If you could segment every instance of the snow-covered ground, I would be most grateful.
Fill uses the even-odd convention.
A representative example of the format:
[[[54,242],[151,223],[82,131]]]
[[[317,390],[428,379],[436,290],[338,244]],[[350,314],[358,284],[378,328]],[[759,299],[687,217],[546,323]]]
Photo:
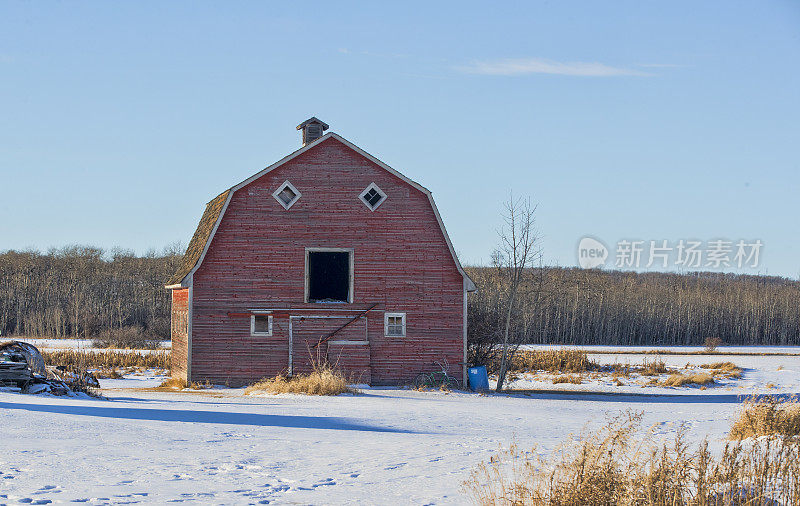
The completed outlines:
[[[692,442],[709,435],[713,447],[719,448],[747,388],[713,387],[703,391],[696,388],[654,390],[639,388],[629,393],[537,393],[500,396],[371,388],[356,396],[312,397],[289,395],[257,397],[244,396],[242,389],[216,389],[194,392],[163,392],[141,389],[159,384],[162,377],[146,374],[118,380],[100,380],[109,401],[0,393],[0,503],[85,501],[90,504],[190,502],[196,504],[366,504],[465,504],[460,485],[473,466],[512,441],[547,452],[582,428],[599,426],[607,417],[628,409],[644,412],[644,425],[656,427],[656,432],[669,438],[681,423],[687,423]],[[735,357],[732,361],[746,368],[743,381],[764,382],[774,377],[782,381],[776,391],[800,394],[800,357]],[[684,366],[689,357],[665,356],[666,363]],[[631,359],[631,363],[641,363],[641,354]],[[706,363],[709,357],[693,357]]]
[[[19,340],[33,345],[42,350],[52,351],[71,350],[96,351],[105,351],[105,348],[97,348],[93,347],[93,339],[62,339],[40,338],[33,338],[15,337],[11,337],[4,337],[0,338],[0,342],[8,340]],[[115,349],[115,351],[126,352],[151,353],[159,350],[119,350]],[[160,346],[161,350],[171,349],[171,341],[161,341]]]
[[[705,395],[727,391],[739,395],[752,395],[800,392],[800,356],[788,355],[753,355],[764,351],[759,347],[742,347],[739,355],[691,355],[617,354],[589,353],[589,359],[602,365],[619,365],[641,366],[644,362],[663,361],[672,373],[687,374],[710,371],[699,366],[719,362],[731,362],[744,370],[740,379],[715,378],[715,383],[702,390],[698,387],[668,387],[646,385],[653,378],[633,373],[629,378],[620,378],[621,385],[616,385],[610,372],[603,374],[583,373],[581,384],[562,383],[552,384],[552,378],[560,375],[541,372],[536,374],[524,374],[508,384],[508,388],[518,389],[621,393],[642,394],[674,394],[678,392],[688,395]],[[668,373],[654,378],[660,380],[668,378]]]
[[[584,350],[590,353],[621,353],[628,352],[633,354],[642,353],[650,353],[658,351],[667,351],[671,353],[690,353],[705,352],[706,348],[702,346],[621,346],[599,345],[523,345],[519,349],[551,349],[555,348],[578,349]],[[721,346],[716,348],[717,354],[787,354],[800,356],[800,346]]]

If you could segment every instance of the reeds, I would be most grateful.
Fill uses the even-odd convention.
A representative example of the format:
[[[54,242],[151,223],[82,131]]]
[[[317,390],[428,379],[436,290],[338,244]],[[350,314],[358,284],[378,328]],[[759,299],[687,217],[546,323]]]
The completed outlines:
[[[628,412],[610,420],[602,430],[584,433],[573,442],[565,444],[548,456],[539,456],[535,450],[524,451],[516,445],[501,450],[488,461],[477,466],[462,486],[477,505],[525,505],[570,506],[586,505],[657,506],[700,506],[790,504],[800,504],[800,445],[785,437],[763,438],[731,442],[716,456],[709,450],[707,442],[691,448],[686,442],[686,430],[682,426],[672,440],[657,442],[655,433],[641,430],[642,414]]]
[[[525,372],[541,370],[550,372],[579,373],[599,369],[599,365],[589,359],[585,350],[561,348],[550,350],[518,350],[509,367],[509,371]]]
[[[800,403],[795,399],[782,402],[774,396],[753,397],[746,401],[737,419],[732,426],[729,437],[736,440],[746,439],[754,437],[773,436],[796,439],[800,437]]]
[[[96,351],[64,350],[55,351],[41,350],[41,354],[47,365],[68,367],[80,365],[84,367],[109,369],[129,367],[170,369],[170,350],[141,353],[134,351],[126,352],[111,350]]]

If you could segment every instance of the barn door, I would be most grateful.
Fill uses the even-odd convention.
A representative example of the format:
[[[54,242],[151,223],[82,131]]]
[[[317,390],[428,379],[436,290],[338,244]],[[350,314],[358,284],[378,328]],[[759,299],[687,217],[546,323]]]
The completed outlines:
[[[341,343],[361,342],[367,345],[366,319],[362,318],[353,322],[338,332],[328,341],[319,343],[353,318],[350,316],[299,316],[290,316],[289,335],[289,374],[294,375],[311,372],[315,363],[321,364],[330,361],[337,365],[341,354]],[[329,356],[329,349],[336,349],[336,357]]]

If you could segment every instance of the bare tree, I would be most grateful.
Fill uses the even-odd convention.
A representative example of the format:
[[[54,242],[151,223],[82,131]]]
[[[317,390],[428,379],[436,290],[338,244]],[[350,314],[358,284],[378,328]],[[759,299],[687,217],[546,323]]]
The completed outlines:
[[[542,281],[541,250],[538,246],[539,240],[534,224],[534,215],[536,208],[528,198],[514,199],[512,193],[504,204],[503,227],[498,231],[500,245],[493,254],[492,261],[498,272],[505,309],[503,332],[503,342],[500,366],[496,390],[501,391],[503,387],[510,363],[520,344],[526,339],[532,324],[529,312],[522,313],[519,309],[522,290],[530,287],[537,278],[532,268],[534,264],[539,263],[539,281]],[[533,294],[539,300],[542,292],[540,284]],[[512,321],[513,317],[518,317],[518,321]],[[535,301],[528,300],[528,304]]]

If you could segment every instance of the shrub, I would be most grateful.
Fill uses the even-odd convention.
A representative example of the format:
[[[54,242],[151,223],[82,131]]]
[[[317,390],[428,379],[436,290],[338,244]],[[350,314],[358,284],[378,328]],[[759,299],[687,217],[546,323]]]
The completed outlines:
[[[265,378],[248,387],[245,391],[245,395],[261,393],[270,393],[274,394],[285,393],[296,393],[310,395],[338,395],[342,393],[356,393],[356,391],[348,386],[347,381],[340,371],[324,365],[316,366],[312,372],[289,377],[279,375],[274,378]]]
[[[140,326],[131,326],[122,328],[112,329],[107,331],[102,335],[93,340],[93,347],[101,348],[140,349],[158,349],[160,346],[160,340],[157,335],[148,333]]]
[[[714,353],[716,350],[716,348],[722,344],[722,340],[718,337],[707,337],[704,342],[705,350],[710,353]]]
[[[574,349],[561,348],[552,350],[519,350],[515,355],[509,367],[510,371],[524,372],[541,370],[552,372],[579,373],[599,369],[599,365],[589,359],[586,351]]]
[[[687,385],[706,385],[714,383],[714,379],[710,374],[701,372],[702,373],[697,373],[685,375],[678,373],[672,374],[665,380],[661,383],[665,386],[679,387]]]
[[[728,443],[717,458],[708,449],[707,441],[692,449],[685,442],[686,428],[682,427],[672,441],[656,443],[653,431],[641,431],[642,414],[629,412],[612,419],[601,431],[586,432],[574,441],[563,445],[549,456],[539,457],[535,450],[523,451],[516,445],[501,450],[487,462],[478,465],[462,485],[475,503],[483,505],[532,505],[565,506],[594,505],[709,506],[736,505],[797,504],[800,500],[800,444],[776,444],[758,440],[746,445],[742,442]]]
[[[767,396],[759,398],[752,398],[745,402],[737,420],[733,424],[730,433],[730,438],[739,440],[753,437],[772,436],[780,436],[786,438],[798,438],[800,434],[800,403],[795,399],[782,402],[774,396]]]
[[[552,379],[553,384],[567,383],[576,384],[581,384],[583,379],[578,375],[560,375]]]

